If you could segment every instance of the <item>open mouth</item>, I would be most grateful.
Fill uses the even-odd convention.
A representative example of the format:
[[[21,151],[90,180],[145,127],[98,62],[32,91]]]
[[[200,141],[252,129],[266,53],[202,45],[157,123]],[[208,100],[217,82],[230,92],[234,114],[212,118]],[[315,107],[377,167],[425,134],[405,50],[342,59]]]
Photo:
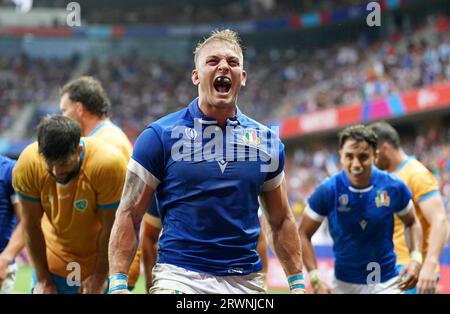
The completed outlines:
[[[230,78],[226,76],[220,76],[216,77],[213,84],[216,91],[220,93],[228,93],[231,88],[232,82]]]

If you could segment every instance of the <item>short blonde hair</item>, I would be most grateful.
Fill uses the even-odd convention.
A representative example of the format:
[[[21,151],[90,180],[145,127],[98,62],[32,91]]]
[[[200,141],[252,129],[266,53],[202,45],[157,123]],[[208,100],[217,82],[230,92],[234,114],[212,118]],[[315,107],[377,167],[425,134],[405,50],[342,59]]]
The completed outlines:
[[[227,43],[234,48],[239,55],[243,61],[243,55],[241,43],[241,40],[237,32],[233,31],[229,29],[225,29],[223,30],[216,30],[212,31],[210,36],[204,39],[198,43],[194,51],[194,58],[195,64],[197,64],[197,60],[201,50],[204,46],[211,42],[216,41],[222,41]]]

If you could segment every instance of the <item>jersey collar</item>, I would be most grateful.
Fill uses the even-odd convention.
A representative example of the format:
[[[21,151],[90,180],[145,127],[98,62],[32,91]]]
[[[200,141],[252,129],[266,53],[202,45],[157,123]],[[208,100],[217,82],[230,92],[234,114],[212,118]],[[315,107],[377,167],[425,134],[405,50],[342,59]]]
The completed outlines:
[[[85,137],[91,137],[107,124],[109,123],[106,121],[100,123]]]
[[[411,156],[407,156],[407,158],[405,158],[397,168],[393,172],[394,174],[398,174],[406,165],[410,160],[414,159],[415,158]]]
[[[189,104],[188,109],[190,114],[193,119],[197,119],[197,120],[200,124],[207,125],[216,125],[218,121],[213,118],[207,116],[200,110],[198,102],[199,98],[197,97]],[[242,119],[243,115],[238,107],[236,107],[236,115],[232,117],[227,118],[227,125],[230,125],[235,126],[241,124],[240,120]]]

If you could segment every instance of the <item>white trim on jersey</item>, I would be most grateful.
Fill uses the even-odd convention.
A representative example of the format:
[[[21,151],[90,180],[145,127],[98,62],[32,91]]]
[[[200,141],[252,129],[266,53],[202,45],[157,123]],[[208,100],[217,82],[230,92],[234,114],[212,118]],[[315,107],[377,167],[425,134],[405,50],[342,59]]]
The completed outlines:
[[[265,181],[262,187],[262,191],[264,192],[268,192],[273,190],[280,186],[285,176],[284,171],[283,171],[275,177],[269,180]]]
[[[305,209],[304,212],[310,218],[315,221],[320,223],[323,222],[326,217],[327,216],[324,216],[320,215],[313,210],[308,204]]]
[[[348,186],[348,187],[351,192],[358,193],[363,193],[371,191],[373,189],[373,185],[372,185],[368,187],[363,189],[358,189],[351,186]]]
[[[405,215],[409,213],[413,208],[413,203],[411,199],[408,203],[408,204],[405,208],[398,212],[397,213],[398,216],[400,217]]]
[[[10,197],[11,203],[14,204],[18,204],[19,202],[19,198],[17,194],[12,194]]]
[[[156,228],[161,229],[162,229],[162,225],[161,220],[159,217],[156,217],[148,213],[147,212],[144,216],[144,222]]]
[[[139,163],[132,159],[131,158],[128,164],[127,169],[135,174],[140,178],[150,187],[155,190],[160,183],[160,180],[158,179],[151,173],[141,165]]]

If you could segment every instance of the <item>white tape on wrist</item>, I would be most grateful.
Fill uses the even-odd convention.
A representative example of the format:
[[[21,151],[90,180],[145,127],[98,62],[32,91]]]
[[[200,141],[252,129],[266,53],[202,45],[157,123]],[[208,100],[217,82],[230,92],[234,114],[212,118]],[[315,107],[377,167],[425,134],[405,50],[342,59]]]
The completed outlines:
[[[423,258],[422,253],[416,250],[414,252],[413,250],[410,254],[411,259],[414,260],[420,264],[424,263],[423,262]]]

